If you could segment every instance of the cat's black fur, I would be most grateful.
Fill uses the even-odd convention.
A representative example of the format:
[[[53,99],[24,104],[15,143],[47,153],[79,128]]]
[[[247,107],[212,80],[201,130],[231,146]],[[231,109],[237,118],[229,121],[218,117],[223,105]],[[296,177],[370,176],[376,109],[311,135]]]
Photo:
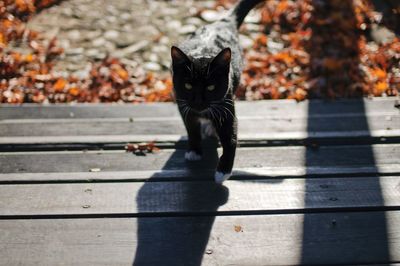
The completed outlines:
[[[201,158],[201,118],[205,118],[210,120],[220,140],[224,152],[220,158],[215,176],[216,182],[221,182],[230,177],[233,165],[237,142],[237,121],[234,107],[233,96],[239,83],[242,69],[242,52],[238,38],[238,29],[246,16],[251,9],[264,0],[241,0],[229,13],[229,15],[214,23],[201,27],[177,47],[173,46],[171,50],[173,81],[176,100],[186,128],[188,133],[189,149],[184,158],[190,160],[196,160]]]

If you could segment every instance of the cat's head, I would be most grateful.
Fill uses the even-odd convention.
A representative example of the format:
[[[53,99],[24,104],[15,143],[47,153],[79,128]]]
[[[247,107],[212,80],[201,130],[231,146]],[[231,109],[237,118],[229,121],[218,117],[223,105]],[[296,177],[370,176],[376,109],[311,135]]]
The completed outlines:
[[[175,95],[178,102],[181,101],[185,101],[189,106],[193,110],[200,112],[208,108],[211,103],[223,100],[227,93],[229,85],[229,75],[231,56],[231,48],[225,48],[214,57],[212,58],[192,58],[184,53],[182,50],[174,46],[171,49],[173,82]]]

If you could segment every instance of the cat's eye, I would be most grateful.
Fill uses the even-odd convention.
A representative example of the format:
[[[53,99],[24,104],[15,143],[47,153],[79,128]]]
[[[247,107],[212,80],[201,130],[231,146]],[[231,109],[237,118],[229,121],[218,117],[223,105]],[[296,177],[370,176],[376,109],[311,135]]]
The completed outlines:
[[[209,91],[213,91],[215,89],[215,85],[210,85],[208,86],[207,87],[208,92]]]
[[[188,83],[185,83],[184,85],[186,89],[191,90],[192,89],[192,85]]]

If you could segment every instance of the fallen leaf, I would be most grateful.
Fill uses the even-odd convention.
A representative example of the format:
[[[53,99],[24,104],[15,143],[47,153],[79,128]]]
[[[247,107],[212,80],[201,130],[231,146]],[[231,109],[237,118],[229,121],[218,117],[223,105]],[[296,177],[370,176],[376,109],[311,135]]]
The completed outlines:
[[[67,81],[65,79],[61,78],[59,78],[55,83],[53,87],[56,92],[60,92],[63,91],[67,83]]]
[[[234,228],[235,232],[243,232],[243,228],[239,225],[235,225]]]
[[[125,145],[125,150],[128,152],[134,152],[138,150],[138,146],[137,144],[127,143],[129,144]]]

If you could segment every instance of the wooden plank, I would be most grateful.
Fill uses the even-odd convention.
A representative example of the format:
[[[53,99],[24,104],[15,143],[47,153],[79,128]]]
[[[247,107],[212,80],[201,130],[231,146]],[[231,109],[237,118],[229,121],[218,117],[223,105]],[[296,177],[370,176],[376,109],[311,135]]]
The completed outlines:
[[[199,169],[195,171],[186,169],[184,170],[152,170],[130,171],[85,172],[43,173],[12,173],[0,174],[0,183],[6,184],[15,183],[54,183],[77,182],[98,182],[121,181],[151,182],[174,181],[212,181],[215,170],[209,169]],[[307,177],[309,178],[320,177],[341,177],[343,178],[359,176],[384,175],[396,174],[400,173],[400,165],[392,165],[382,164],[382,165],[355,167],[347,167],[343,166],[335,167],[260,167],[234,168],[230,180],[263,179],[275,179],[280,177],[291,178]]]
[[[32,121],[27,123],[1,122],[0,127],[1,137],[19,137],[24,136],[29,137],[46,136],[99,136],[122,135],[154,135],[154,139],[159,135],[187,135],[181,120],[146,121],[135,121],[131,122],[127,119],[124,121],[99,120],[95,121],[87,119],[76,122],[72,119],[68,120],[59,122],[54,120],[47,122],[42,121],[38,123]],[[239,120],[239,134],[243,135],[275,133],[290,132],[306,133],[308,135],[312,135],[319,132],[338,132],[350,134],[348,132],[367,131],[366,135],[368,136],[368,131],[373,131],[386,130],[389,132],[392,130],[400,131],[400,112],[399,114],[390,116],[374,116],[366,118],[364,117],[350,117],[306,118],[294,119],[285,117],[281,118],[256,117]]]
[[[400,130],[378,130],[374,131],[364,130],[359,131],[344,131],[322,132],[280,132],[262,133],[238,134],[239,144],[247,145],[249,143],[268,146],[280,144],[287,145],[292,142],[302,144],[306,141],[310,141],[320,143],[320,145],[333,143],[339,145],[342,143],[359,144],[364,143],[385,142],[386,140],[390,142],[399,142]],[[88,149],[92,146],[97,147],[102,147],[105,145],[113,145],[119,148],[123,147],[128,141],[133,143],[154,141],[160,145],[167,143],[175,144],[179,142],[183,144],[187,141],[187,137],[180,135],[88,135],[86,136],[59,136],[7,137],[0,137],[0,150],[8,150],[17,149],[24,150],[24,145],[34,148],[34,145],[41,146],[55,146],[60,145],[66,149],[73,148],[77,144],[83,145],[83,149]]]
[[[48,136],[26,137],[8,137],[0,138],[0,152],[47,151],[59,151],[68,150],[72,151],[81,150],[123,150],[127,143],[134,143],[153,142],[157,147],[164,148],[187,148],[187,137],[179,135],[102,135],[100,136]],[[262,147],[303,145],[317,147],[323,145],[355,145],[366,144],[368,145],[382,143],[394,144],[400,142],[400,130],[380,130],[371,132],[367,130],[362,131],[322,132],[290,132],[259,134],[255,133],[238,135],[238,147]]]
[[[333,265],[368,265],[391,264],[400,261],[400,211],[395,211],[382,212],[336,213],[243,216],[199,217],[138,218],[114,219],[20,220],[0,220],[0,265],[57,265],[61,262],[66,265],[285,265]],[[235,226],[240,226],[239,232],[235,231]]]
[[[223,186],[210,182],[158,182],[136,183],[127,182],[119,183],[82,183],[29,185],[31,184],[4,185],[0,186],[0,217],[62,215],[97,215],[101,216],[114,215],[130,215],[135,216],[169,214],[205,214],[226,213],[277,213],[319,211],[338,211],[342,209],[400,208],[399,176],[390,176],[386,177],[327,178],[299,179],[247,180],[225,182]]]
[[[16,106],[17,105],[0,105],[0,119],[4,119],[49,118],[100,118],[137,117],[178,116],[178,112],[174,103],[152,103],[150,104],[76,104],[70,105],[66,104],[48,105],[25,104]]]
[[[185,162],[184,157],[185,150],[180,149],[174,150],[166,149],[154,154],[149,154],[145,156],[138,156],[122,151],[112,151],[32,152],[0,153],[0,173],[36,173],[87,172],[94,168],[100,168],[102,172],[118,171],[173,170],[185,170],[214,169],[217,161],[217,151],[212,149],[206,149],[204,159],[199,162],[189,163]],[[400,144],[380,144],[376,145],[330,146],[321,146],[315,150],[300,146],[285,147],[251,148],[238,148],[235,163],[235,168],[263,168],[272,173],[286,171],[288,175],[298,170],[303,172],[307,163],[306,172],[318,174],[325,173],[347,173],[357,171],[362,172],[362,169],[371,169],[366,172],[375,172],[384,166],[399,166]],[[341,168],[349,170],[337,170]]]
[[[0,138],[0,152],[48,151],[63,151],[100,150],[123,150],[127,143],[134,143],[153,142],[157,147],[165,149],[177,148],[187,148],[187,137],[178,135],[103,135],[101,136],[60,136],[16,137],[10,137]],[[311,132],[312,134],[304,132],[290,132],[259,134],[238,134],[238,146],[243,147],[263,147],[286,146],[304,146],[340,145],[383,144],[391,144],[400,143],[400,130],[380,130],[371,132],[367,130],[362,131],[324,132]]]
[[[4,104],[0,105],[0,120],[7,119],[26,119],[49,118],[123,118],[164,117],[179,116],[175,105],[171,103],[153,103],[149,104],[77,104],[69,105],[67,104],[47,105],[25,104],[16,106]],[[282,100],[246,102],[236,102],[237,112],[239,115],[250,116],[259,115],[273,117],[280,117],[283,113],[288,117],[303,117],[312,116],[319,117],[330,116],[340,114],[350,114],[354,113],[371,115],[375,113],[396,113],[397,109],[394,108],[396,97],[389,97],[385,98],[363,99],[349,100],[327,101],[316,100],[297,103],[295,100]],[[312,105],[313,114],[308,114],[309,104]],[[257,110],[256,114],[253,110]]]

